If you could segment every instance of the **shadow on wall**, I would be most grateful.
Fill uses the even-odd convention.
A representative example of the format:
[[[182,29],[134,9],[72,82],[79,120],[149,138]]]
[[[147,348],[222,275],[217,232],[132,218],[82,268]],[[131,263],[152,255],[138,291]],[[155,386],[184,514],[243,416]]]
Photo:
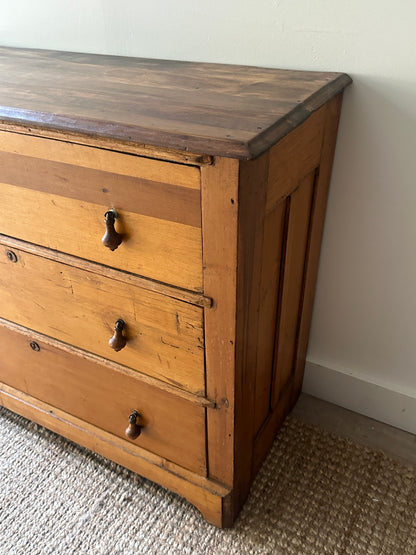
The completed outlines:
[[[416,83],[368,76],[352,75],[354,82],[345,93],[330,193],[308,358],[312,362],[369,377],[377,383],[386,384],[391,382],[416,391],[416,376],[414,370],[416,355],[416,343],[414,336],[416,309],[416,253],[416,110],[414,100],[416,96]]]

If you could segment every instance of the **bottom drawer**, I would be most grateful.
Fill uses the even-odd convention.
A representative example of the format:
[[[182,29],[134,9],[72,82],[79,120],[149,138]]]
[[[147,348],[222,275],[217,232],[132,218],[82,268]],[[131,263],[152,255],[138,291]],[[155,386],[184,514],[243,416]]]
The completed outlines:
[[[142,425],[141,433],[134,443],[199,474],[206,474],[205,449],[205,408],[142,381],[137,377],[102,365],[94,361],[36,340],[34,345],[30,336],[0,324],[0,344],[5,355],[0,358],[0,381],[120,437],[126,438],[125,431],[129,424],[129,416],[135,409],[140,415],[138,422]]]

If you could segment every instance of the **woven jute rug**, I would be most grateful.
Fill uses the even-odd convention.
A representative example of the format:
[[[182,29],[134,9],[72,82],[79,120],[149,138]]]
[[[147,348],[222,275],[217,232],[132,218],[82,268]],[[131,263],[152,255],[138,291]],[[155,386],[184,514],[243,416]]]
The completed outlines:
[[[0,554],[13,554],[214,554],[366,554],[414,555],[416,551],[416,474],[415,470],[376,452],[327,433],[293,418],[287,420],[256,480],[249,499],[232,530],[220,530],[206,523],[195,508],[184,500],[156,485],[4,409],[0,410]]]

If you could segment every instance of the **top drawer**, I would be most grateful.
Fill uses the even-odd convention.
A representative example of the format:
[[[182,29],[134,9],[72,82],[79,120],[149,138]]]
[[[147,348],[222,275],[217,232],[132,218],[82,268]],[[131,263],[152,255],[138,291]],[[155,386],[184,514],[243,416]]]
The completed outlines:
[[[7,132],[0,132],[0,201],[3,213],[0,223],[0,233],[18,238],[113,267],[191,290],[202,291],[201,206],[200,199],[200,172],[198,168],[54,140],[28,136]],[[114,252],[103,246],[101,239],[105,231],[104,215],[112,207],[119,214],[114,227],[124,237],[121,244]]]

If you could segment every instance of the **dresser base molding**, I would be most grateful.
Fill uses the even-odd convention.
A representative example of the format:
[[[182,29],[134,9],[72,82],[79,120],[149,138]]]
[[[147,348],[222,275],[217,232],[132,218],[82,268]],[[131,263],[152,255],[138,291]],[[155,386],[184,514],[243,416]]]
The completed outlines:
[[[185,498],[199,510],[207,521],[219,527],[229,527],[236,516],[231,513],[232,502],[230,504],[231,490],[212,480],[207,479],[185,469],[167,460],[140,448],[84,421],[0,382],[0,405],[63,436],[68,439],[105,457],[110,460],[151,480]]]

